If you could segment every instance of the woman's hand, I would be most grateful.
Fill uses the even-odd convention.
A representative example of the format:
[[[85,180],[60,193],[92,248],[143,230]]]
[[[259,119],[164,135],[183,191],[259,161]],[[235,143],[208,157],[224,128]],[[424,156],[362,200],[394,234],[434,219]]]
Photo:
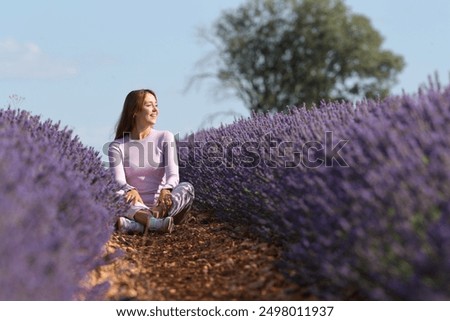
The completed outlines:
[[[153,215],[157,218],[162,218],[168,216],[169,211],[172,205],[171,191],[168,189],[162,189],[160,192],[159,197],[156,203],[156,206],[152,208]]]
[[[140,195],[136,189],[131,189],[133,190],[128,191],[125,196],[127,202],[131,202],[133,205],[137,202],[143,203],[142,199]]]
[[[171,191],[168,189],[162,189],[160,192],[160,194],[158,200],[158,204],[159,204],[163,203],[169,210],[172,205]]]

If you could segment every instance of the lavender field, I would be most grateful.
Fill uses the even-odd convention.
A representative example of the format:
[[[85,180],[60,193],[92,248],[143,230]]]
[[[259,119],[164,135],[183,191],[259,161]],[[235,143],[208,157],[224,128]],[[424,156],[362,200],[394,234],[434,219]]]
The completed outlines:
[[[373,300],[450,300],[450,113],[450,89],[431,82],[429,86],[416,94],[391,97],[383,101],[365,101],[354,105],[346,103],[325,103],[314,109],[292,108],[289,112],[255,116],[248,119],[237,120],[231,125],[201,131],[179,140],[179,152],[182,179],[192,182],[196,188],[197,207],[214,209],[219,216],[234,223],[250,225],[262,237],[281,244],[284,249],[284,257],[280,263],[296,282],[311,289],[314,294],[325,300],[355,297]]]
[[[0,300],[72,300],[78,297],[95,298],[103,289],[83,289],[81,285],[88,272],[100,264],[103,245],[108,241],[113,230],[113,223],[121,208],[114,192],[117,188],[109,172],[103,168],[97,153],[83,146],[77,137],[73,137],[72,132],[49,120],[43,121],[25,111],[8,109],[0,111],[0,204],[1,208],[0,241]]]
[[[254,116],[229,125],[197,132],[178,141],[181,180],[192,182],[196,189],[196,208],[211,209],[221,218],[237,225],[246,224],[261,238],[280,244],[284,252],[279,265],[296,282],[322,300],[357,298],[373,300],[450,300],[450,132],[450,86],[442,87],[437,83],[430,83],[429,87],[413,95],[391,97],[383,101],[365,101],[355,105],[346,103],[324,103],[315,109],[291,108],[288,112]],[[102,248],[110,238],[116,218],[125,209],[114,192],[118,187],[94,150],[86,147],[70,131],[53,122],[20,110],[0,109],[0,203],[1,207],[0,238],[0,300],[66,300],[99,298],[104,288],[85,289],[82,282],[91,270],[102,264]]]

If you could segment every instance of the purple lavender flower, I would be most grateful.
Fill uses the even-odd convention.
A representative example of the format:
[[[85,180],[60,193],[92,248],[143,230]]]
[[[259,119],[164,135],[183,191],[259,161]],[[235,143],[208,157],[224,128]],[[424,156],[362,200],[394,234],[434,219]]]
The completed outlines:
[[[0,175],[2,183],[0,187],[1,222],[0,227],[0,251],[2,259],[0,263],[0,300],[73,300],[82,292],[81,283],[89,271],[102,263],[100,259],[102,248],[111,235],[113,223],[121,208],[114,193],[117,187],[108,170],[102,167],[100,158],[94,150],[83,146],[77,137],[72,138],[72,132],[49,120],[45,121],[23,110],[0,110]]]
[[[343,299],[351,292],[368,299],[388,299],[419,300],[450,299],[449,208],[450,182],[450,87],[443,88],[430,82],[429,87],[415,94],[391,97],[383,101],[364,101],[355,105],[347,103],[325,103],[311,110],[292,108],[286,113],[255,115],[248,119],[241,119],[230,125],[198,132],[180,142],[181,175],[196,186],[197,206],[215,209],[218,216],[231,221],[249,224],[260,235],[282,243],[286,250],[282,261],[286,269],[297,271],[296,280],[324,299]],[[220,157],[204,147],[217,145],[216,151],[228,151]]]

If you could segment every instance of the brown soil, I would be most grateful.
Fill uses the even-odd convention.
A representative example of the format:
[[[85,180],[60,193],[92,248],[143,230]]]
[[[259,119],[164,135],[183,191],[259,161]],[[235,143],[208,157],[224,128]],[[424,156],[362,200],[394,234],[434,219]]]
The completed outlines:
[[[294,300],[314,300],[297,285],[292,283],[281,273],[277,267],[281,249],[256,238],[243,226],[232,226],[228,223],[217,220],[211,213],[194,213],[186,224],[178,226],[172,234],[153,233],[146,236],[115,233],[107,245],[107,252],[111,253],[119,249],[123,251],[123,255],[115,259],[108,265],[103,266],[92,273],[90,284],[99,284],[105,281],[111,283],[104,300],[147,300],[152,301],[171,300]]]

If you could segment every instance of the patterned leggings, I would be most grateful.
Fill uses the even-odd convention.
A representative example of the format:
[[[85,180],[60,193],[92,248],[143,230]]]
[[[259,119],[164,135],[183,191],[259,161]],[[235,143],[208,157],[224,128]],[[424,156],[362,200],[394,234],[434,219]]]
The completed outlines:
[[[182,224],[186,219],[188,213],[192,206],[195,196],[194,188],[193,185],[187,182],[182,182],[173,189],[171,194],[172,202],[173,203],[169,211],[168,215],[174,217],[174,224]],[[138,202],[134,204],[130,204],[130,209],[126,212],[125,216],[130,219],[134,219],[134,214],[140,210],[147,210],[150,208],[144,204]]]

